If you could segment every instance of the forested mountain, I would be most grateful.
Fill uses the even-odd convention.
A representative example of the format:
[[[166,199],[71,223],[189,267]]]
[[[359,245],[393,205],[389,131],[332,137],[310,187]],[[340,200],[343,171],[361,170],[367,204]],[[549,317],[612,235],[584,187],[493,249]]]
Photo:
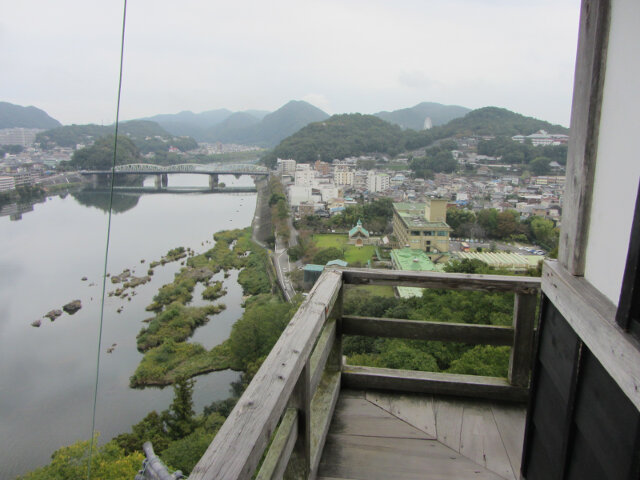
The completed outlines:
[[[169,132],[175,135],[189,135],[202,142],[212,142],[234,143],[270,147],[277,145],[280,141],[310,123],[328,118],[325,112],[304,101],[291,101],[272,113],[262,110],[248,110],[240,112],[232,112],[226,109],[213,110],[196,114],[189,111],[184,111],[177,114],[158,115],[146,119],[156,121]]]
[[[202,135],[203,138],[230,143],[244,143],[240,140],[245,137],[245,130],[260,123],[258,118],[248,113],[242,112],[237,112],[232,114],[222,122],[206,130]]]
[[[6,102],[0,102],[0,129],[21,127],[19,128],[37,128],[46,129],[55,128],[61,126],[60,122],[51,117],[44,111],[33,106],[24,107]]]
[[[431,102],[423,102],[412,107],[397,110],[389,112],[383,111],[373,114],[384,120],[399,125],[404,129],[423,130],[426,117],[430,117],[433,126],[443,125],[456,118],[461,117],[472,110],[464,107],[452,105],[447,105]]]
[[[124,122],[119,125],[119,134],[130,138],[142,153],[152,152],[156,153],[168,151],[171,146],[185,151],[197,148],[197,142],[191,137],[177,137],[170,134],[155,122],[143,120],[133,120],[135,121]],[[36,139],[45,149],[55,146],[74,147],[78,144],[88,144],[100,138],[113,134],[114,126],[88,125],[75,125],[65,126],[45,131],[38,134]]]
[[[495,107],[484,107],[470,112],[462,118],[457,118],[444,125],[421,131],[405,130],[371,115],[352,114],[336,115],[325,121],[311,124],[285,139],[274,149],[263,156],[263,162],[270,166],[275,164],[277,158],[292,158],[302,162],[311,162],[319,158],[326,161],[369,153],[380,153],[395,155],[401,152],[419,149],[429,146],[438,140],[467,136],[484,136],[509,137],[520,133],[526,135],[542,129],[552,133],[567,133],[568,129],[564,127]]]
[[[234,113],[225,108],[196,113],[189,111],[183,111],[176,114],[162,114],[142,119],[156,122],[168,132],[174,135],[181,136],[191,136],[200,141],[203,141],[204,132],[208,129],[224,121]]]
[[[525,116],[499,107],[484,107],[470,112],[463,117],[455,119],[443,126],[436,129],[440,138],[463,135],[478,135],[482,136],[489,135],[511,136],[519,134],[528,135],[540,130],[545,130],[550,133],[568,134],[568,128],[531,117]]]
[[[113,158],[114,135],[99,138],[92,146],[81,149],[75,152],[67,166],[73,169],[92,170],[108,170],[112,168]],[[132,141],[125,136],[118,135],[118,142],[116,160],[117,165],[122,165],[140,163],[141,157],[140,151]]]
[[[270,147],[277,145],[280,141],[312,122],[323,120],[329,117],[325,112],[304,101],[290,101],[278,110],[265,116],[261,121],[252,125],[241,126],[233,129],[229,128],[221,129],[215,127],[206,132],[204,138],[208,141],[213,142],[218,141]],[[242,118],[246,122],[249,114],[245,112]]]
[[[399,126],[391,124],[371,115],[353,114],[333,115],[327,120],[310,124],[284,140],[263,159],[267,165],[274,165],[277,158],[293,158],[301,162],[310,162],[320,159],[325,161],[373,152],[398,153],[402,150],[404,135]]]

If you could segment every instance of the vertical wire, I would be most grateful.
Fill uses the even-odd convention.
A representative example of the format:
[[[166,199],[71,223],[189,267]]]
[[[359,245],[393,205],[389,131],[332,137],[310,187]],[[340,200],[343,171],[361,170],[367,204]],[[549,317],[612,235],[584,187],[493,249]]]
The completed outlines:
[[[119,117],[121,94],[123,67],[127,0],[124,0],[122,24],[121,44],[118,87],[116,113],[114,147],[111,175],[110,195],[109,202],[107,232],[104,261],[101,303],[97,351],[96,368],[94,391],[92,414],[91,438],[88,459],[87,480],[91,480],[91,463],[95,439],[95,430],[100,364],[105,300],[107,269],[110,240],[115,173],[117,153]]]

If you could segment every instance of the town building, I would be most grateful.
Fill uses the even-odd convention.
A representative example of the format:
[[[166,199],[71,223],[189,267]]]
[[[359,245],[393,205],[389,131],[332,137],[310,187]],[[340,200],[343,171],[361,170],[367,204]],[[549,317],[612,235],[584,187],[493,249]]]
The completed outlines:
[[[357,247],[361,247],[365,244],[369,243],[370,233],[362,225],[362,221],[359,219],[356,226],[351,229],[348,234],[349,239],[349,243],[353,243]]]
[[[296,160],[290,159],[282,159],[278,158],[277,161],[278,169],[282,175],[294,175],[296,168]]]
[[[436,199],[428,198],[425,205],[417,203],[406,203],[402,202],[393,204],[394,213],[393,218],[393,232],[400,246],[423,251],[430,254],[449,253],[449,233],[451,229],[446,222],[446,210],[448,201],[444,199]]]
[[[13,176],[0,176],[0,192],[9,191],[15,189],[15,180]]]
[[[373,171],[369,171],[367,178],[367,188],[370,193],[375,193],[385,191],[390,188],[390,178],[388,174],[380,173]]]
[[[25,147],[31,146],[34,142],[37,134],[38,133],[44,130],[40,129],[18,128],[9,128],[7,129],[0,129],[0,145],[19,145]]]

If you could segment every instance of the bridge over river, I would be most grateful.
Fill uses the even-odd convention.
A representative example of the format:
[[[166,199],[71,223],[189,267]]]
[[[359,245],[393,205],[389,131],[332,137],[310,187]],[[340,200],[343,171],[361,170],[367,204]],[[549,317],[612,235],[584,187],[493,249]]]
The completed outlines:
[[[168,174],[196,174],[209,176],[209,188],[213,191],[219,189],[219,175],[233,175],[238,176],[245,175],[249,175],[253,177],[270,175],[268,169],[265,167],[252,164],[211,164],[207,165],[193,164],[181,164],[177,165],[163,166],[152,164],[131,164],[117,166],[112,170],[81,170],[78,173],[84,176],[91,176],[93,180],[94,186],[98,186],[98,181],[101,176],[118,175],[142,175],[147,176],[152,175],[156,176],[155,187],[158,190],[168,189]]]

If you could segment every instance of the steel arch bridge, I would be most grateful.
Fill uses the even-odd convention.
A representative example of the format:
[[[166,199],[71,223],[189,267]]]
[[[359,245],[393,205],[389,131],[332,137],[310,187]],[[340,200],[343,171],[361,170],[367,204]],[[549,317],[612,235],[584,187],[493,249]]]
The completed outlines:
[[[151,174],[151,175],[184,173],[197,174],[220,175],[226,174],[233,175],[268,175],[269,171],[266,167],[250,164],[213,164],[209,165],[189,164],[183,164],[166,166],[138,163],[139,164],[120,165],[115,167],[114,172],[117,174]],[[78,172],[82,174],[111,174],[113,170],[85,170]]]

